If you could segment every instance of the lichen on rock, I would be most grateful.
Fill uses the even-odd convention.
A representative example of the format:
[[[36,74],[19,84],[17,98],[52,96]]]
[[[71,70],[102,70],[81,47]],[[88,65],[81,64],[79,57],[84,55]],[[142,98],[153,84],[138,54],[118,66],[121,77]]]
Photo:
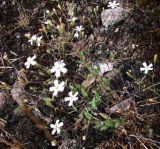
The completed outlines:
[[[103,26],[105,26],[106,29],[108,29],[108,26],[112,26],[116,24],[125,19],[127,15],[127,11],[121,7],[117,7],[119,8],[111,9],[107,9],[103,11],[102,10],[101,17],[101,18]]]

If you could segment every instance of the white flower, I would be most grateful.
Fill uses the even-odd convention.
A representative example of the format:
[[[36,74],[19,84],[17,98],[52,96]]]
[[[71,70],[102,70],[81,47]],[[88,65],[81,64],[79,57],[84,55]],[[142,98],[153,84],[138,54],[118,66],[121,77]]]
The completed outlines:
[[[37,35],[33,35],[30,40],[27,41],[30,42],[31,46],[33,43],[34,42],[37,40]]]
[[[54,146],[56,146],[56,141],[54,139],[52,142],[51,140],[51,145]]]
[[[147,63],[145,61],[143,64],[144,67],[142,67],[141,66],[140,71],[144,71],[145,74],[147,74],[149,70],[153,70],[152,66],[153,68],[153,64],[151,62],[147,67]]]
[[[56,9],[52,8],[54,9],[52,9],[54,13],[56,13]]]
[[[79,18],[75,17],[72,17],[72,18],[67,21],[69,21],[74,22]]]
[[[27,41],[31,43],[29,44],[33,45],[34,41],[37,45],[38,46],[40,46],[41,42],[42,36],[38,37],[37,35],[33,35],[30,40]]]
[[[55,27],[59,30],[60,29],[60,25],[58,25]]]
[[[68,15],[70,16],[74,16],[74,11],[72,7],[71,9],[69,9]]]
[[[85,141],[86,140],[86,136],[84,136],[86,135],[82,136],[82,140]]]
[[[51,20],[48,20],[43,23],[47,25],[49,24],[52,24]]]
[[[38,37],[37,38],[36,42],[38,47],[39,45],[40,47],[41,43],[42,36]]]
[[[76,29],[74,29],[78,32],[80,32],[85,29],[81,26],[76,26]]]
[[[48,10],[46,10],[46,13],[49,14],[51,12]]]
[[[30,65],[36,65],[37,62],[35,61],[36,55],[32,56],[34,57],[29,57],[27,58],[27,62],[24,63],[26,64],[24,64],[28,70],[29,67],[30,69]]]
[[[112,2],[109,2],[108,7],[112,9],[117,8],[119,5],[120,4],[115,1]]]
[[[53,26],[53,25],[51,20],[47,20],[43,23],[47,25]]]
[[[66,73],[67,72],[67,68],[66,70],[65,65],[66,65],[63,61],[64,60],[58,61],[54,63],[54,66],[52,66],[51,71],[51,73],[54,73],[55,71],[55,75],[58,79],[59,76],[60,78],[61,72],[63,73]]]
[[[79,32],[77,30],[74,34],[74,38],[78,38],[79,36]]]
[[[78,100],[78,96],[77,98],[78,93],[77,91],[74,95],[71,90],[68,94],[69,96],[70,97],[66,97],[65,100],[65,101],[69,101],[69,102],[68,106],[72,106],[74,101]]]
[[[61,131],[60,127],[64,126],[63,125],[63,122],[60,122],[60,120],[56,120],[56,123],[54,124],[50,124],[50,127],[54,129],[52,131],[52,135],[53,135],[57,132],[58,135]]]
[[[64,87],[65,83],[64,81],[60,83],[59,84],[58,80],[55,80],[54,82],[54,86],[50,87],[49,89],[52,93],[53,91],[53,96],[57,96],[58,92],[60,92],[64,91]]]

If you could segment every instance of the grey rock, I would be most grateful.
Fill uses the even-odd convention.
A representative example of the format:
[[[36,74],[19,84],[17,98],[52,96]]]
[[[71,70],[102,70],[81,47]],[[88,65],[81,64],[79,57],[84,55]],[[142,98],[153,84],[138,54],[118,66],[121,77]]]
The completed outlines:
[[[9,97],[7,93],[5,91],[1,91],[0,94],[0,111],[2,109],[4,105],[7,98],[8,97]]]
[[[79,148],[77,144],[77,141],[74,139],[65,139],[67,140],[63,140],[61,146],[60,145],[58,149],[78,149]]]
[[[103,11],[102,10],[101,17],[103,26],[104,25],[107,30],[108,28],[108,26],[112,26],[125,19],[127,15],[127,14],[126,10],[121,7],[118,7],[114,9],[107,9]]]

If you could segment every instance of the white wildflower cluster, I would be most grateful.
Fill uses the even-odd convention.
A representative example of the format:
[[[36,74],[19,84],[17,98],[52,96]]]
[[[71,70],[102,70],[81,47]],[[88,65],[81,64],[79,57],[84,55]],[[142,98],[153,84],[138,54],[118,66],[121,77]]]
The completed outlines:
[[[63,81],[61,82],[57,79],[60,78],[62,75],[63,74],[67,73],[67,69],[65,67],[66,65],[63,60],[60,61],[56,61],[50,70],[50,72],[55,74],[56,80],[53,81],[54,85],[55,86],[51,86],[49,89],[50,92],[53,92],[53,96],[57,96],[59,92],[63,92],[65,87],[65,82]],[[78,100],[78,92],[74,93],[71,90],[68,94],[68,97],[66,97],[65,96],[64,101],[69,102],[68,105],[69,106],[73,106],[73,102]],[[50,124],[50,128],[54,129],[52,130],[52,134],[53,136],[56,132],[58,135],[61,131],[61,127],[63,126],[63,122],[60,122],[60,120],[56,120],[55,124]],[[36,59],[36,55],[32,56],[34,57],[29,57],[27,58],[27,62],[25,62],[25,65],[27,69],[29,69],[31,65],[35,65],[38,63],[34,60]],[[55,143],[53,142],[51,142],[52,146],[55,146]]]
[[[65,67],[66,65],[63,60],[59,61],[58,61],[54,63],[54,67],[53,65],[52,68],[50,70],[51,73],[55,73],[56,78],[57,78],[54,82],[54,86],[50,87],[49,89],[52,93],[53,91],[53,96],[57,96],[58,94],[58,92],[63,92],[65,87],[65,82],[63,81],[59,83],[58,78],[62,75],[60,74],[64,74],[68,71],[67,70]],[[68,102],[69,101],[68,107],[69,106],[73,106],[73,102],[77,100],[78,100],[78,96],[77,98],[78,93],[77,91],[74,95],[72,91],[71,91],[68,93],[69,97],[65,97],[65,99],[64,100]],[[51,124],[50,126],[53,130],[52,131],[52,135],[53,135],[57,132],[58,135],[61,131],[60,127],[61,128],[63,126],[63,122],[60,122],[58,119],[55,124]]]
[[[82,25],[78,26],[76,26],[74,30],[75,32],[73,36],[73,37],[78,39],[81,33],[84,29]],[[70,18],[66,21],[71,22],[71,24],[74,24],[77,19],[78,21],[78,18],[74,16],[74,12],[72,8],[69,12],[69,14]],[[49,19],[48,19],[43,23],[46,25],[53,26],[53,24],[51,20]],[[61,25],[57,25],[56,28],[59,30],[61,30]],[[46,10],[46,13],[49,14],[52,12],[50,10]]]
[[[56,78],[57,78],[54,82],[54,86],[50,87],[49,89],[52,93],[53,91],[53,96],[57,96],[58,94],[58,92],[63,92],[64,90],[65,82],[63,81],[59,83],[58,78],[62,75],[60,74],[64,74],[68,71],[67,70],[65,67],[66,65],[63,61],[63,60],[59,61],[58,61],[54,63],[54,67],[53,65],[51,69],[50,68],[51,73],[55,73]],[[69,101],[69,105],[67,106],[71,106],[73,105],[73,101],[74,101],[78,100],[78,96],[77,98],[78,92],[73,95],[72,91],[70,92],[69,93],[69,97],[67,97],[66,96],[65,101]]]
[[[59,83],[58,79],[61,75],[63,72],[64,74],[68,71],[67,70],[65,67],[65,62],[64,64],[63,60],[59,61],[58,61],[54,63],[54,67],[53,65],[52,68],[50,70],[51,73],[55,73],[56,79],[54,82],[54,86],[53,86],[49,88],[50,92],[53,92],[53,96],[57,96],[58,94],[58,92],[63,92],[64,90],[65,82],[63,81]]]

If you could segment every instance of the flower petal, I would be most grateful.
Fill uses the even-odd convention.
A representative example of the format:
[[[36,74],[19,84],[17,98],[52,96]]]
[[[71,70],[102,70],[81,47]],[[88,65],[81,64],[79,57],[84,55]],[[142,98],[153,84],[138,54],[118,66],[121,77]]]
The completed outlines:
[[[61,86],[57,89],[61,92],[64,91],[64,86]]]
[[[54,66],[50,69],[51,73],[54,73],[56,70]]]
[[[60,128],[57,128],[57,133],[58,135],[61,131]]]
[[[52,146],[56,146],[56,142],[53,140],[51,143]]]
[[[65,100],[66,101],[70,101],[70,97],[65,97],[64,101]]]
[[[143,62],[143,65],[146,69],[147,67],[147,66],[146,62]]]
[[[73,96],[73,95],[72,91],[71,91],[67,94],[71,97]]]
[[[148,70],[153,70],[153,68],[148,68]]]
[[[75,98],[78,94],[78,93],[77,91],[74,95]]]
[[[148,69],[145,69],[145,72],[143,73],[147,74],[148,73]]]
[[[59,67],[59,62],[58,61],[54,63],[55,68],[56,67]]]
[[[58,80],[54,80],[54,85],[57,86],[59,85]]]
[[[36,65],[38,63],[35,61],[31,61],[31,63],[32,65]]]
[[[50,124],[50,128],[51,128],[55,129],[55,125],[54,124]]]
[[[52,131],[52,135],[54,135],[56,133],[56,129],[53,129]]]
[[[56,78],[60,77],[61,73],[60,75],[60,70],[56,70],[56,73],[55,74]]]
[[[55,90],[55,86],[53,86],[49,88],[49,91],[52,92]]]
[[[145,71],[147,69],[142,67],[141,66],[140,71]]]
[[[73,105],[73,101],[71,99],[68,105],[68,106],[72,106]]]
[[[56,89],[53,93],[53,96],[57,96],[58,92]]]
[[[30,64],[27,64],[26,67],[28,70],[30,68]]]
[[[32,58],[32,60],[36,59],[36,55],[35,54]]]
[[[149,64],[148,68],[154,67],[153,66],[152,62],[151,64]]]
[[[78,100],[78,97],[74,97],[73,100],[74,101]]]
[[[63,82],[65,81],[61,82],[59,86],[62,88],[64,88],[65,82]]]
[[[61,68],[61,72],[66,73],[67,71],[67,69],[65,68]]]
[[[62,127],[63,126],[63,122],[60,122],[58,125],[58,127]]]
[[[33,59],[30,57],[28,57],[27,60],[29,62]]]
[[[57,126],[60,120],[56,120],[55,126],[56,124]]]

